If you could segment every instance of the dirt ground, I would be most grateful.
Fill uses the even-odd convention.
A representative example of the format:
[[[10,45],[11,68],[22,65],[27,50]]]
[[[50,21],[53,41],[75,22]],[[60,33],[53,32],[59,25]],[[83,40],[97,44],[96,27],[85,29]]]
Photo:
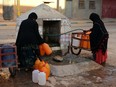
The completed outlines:
[[[109,38],[108,49],[108,57],[107,61],[106,66],[98,70],[88,71],[90,72],[84,72],[77,75],[62,77],[50,76],[45,86],[41,86],[44,87],[77,87],[116,87],[116,57],[115,59],[116,53],[116,45],[115,47],[116,42],[115,38],[116,38],[116,19],[106,19],[108,20],[104,20],[105,24],[110,36]],[[14,78],[9,78],[8,80],[4,80],[0,79],[0,87],[33,87],[42,87],[37,84],[34,84],[31,79],[31,71],[26,72],[22,70],[23,71],[17,71],[16,77]],[[16,33],[15,28],[15,22],[8,22],[9,21],[0,23],[0,44],[10,42],[15,42],[15,31]],[[91,22],[87,20],[88,21],[81,21],[71,20],[72,22],[72,29],[87,29],[91,28],[92,24]],[[86,55],[91,56],[91,53],[87,51],[83,50],[80,55],[83,55],[88,54]],[[3,25],[6,24],[7,23],[7,25]]]

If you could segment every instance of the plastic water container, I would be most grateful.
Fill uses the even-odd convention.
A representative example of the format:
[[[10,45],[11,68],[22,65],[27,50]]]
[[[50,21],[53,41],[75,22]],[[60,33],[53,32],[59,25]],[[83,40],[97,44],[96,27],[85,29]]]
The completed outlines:
[[[46,83],[46,74],[43,72],[39,72],[38,77],[39,77],[39,81],[38,84],[41,85],[45,85]]]
[[[39,81],[39,76],[38,78],[39,74],[39,70],[33,70],[32,75],[32,80],[34,83],[38,83]]]
[[[42,46],[43,50],[45,51],[46,55],[50,55],[52,53],[52,49],[50,47],[47,43],[43,43]]]
[[[10,61],[11,59],[11,62],[2,62],[2,66],[5,67],[17,66],[16,65],[16,55],[14,54],[9,54],[15,52],[15,50],[13,46],[9,44],[5,44],[1,46],[2,49],[1,53],[4,54],[8,54],[10,55],[5,55],[1,57],[2,61]]]

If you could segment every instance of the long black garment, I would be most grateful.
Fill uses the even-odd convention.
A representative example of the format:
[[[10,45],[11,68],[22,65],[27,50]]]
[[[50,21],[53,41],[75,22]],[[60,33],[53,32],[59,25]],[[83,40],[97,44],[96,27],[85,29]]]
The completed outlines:
[[[27,68],[32,67],[36,59],[36,57],[39,57],[40,58],[39,50],[38,46],[43,43],[44,43],[44,41],[41,37],[38,30],[38,25],[36,21],[30,18],[27,19],[23,21],[22,22],[20,26],[16,41],[17,51],[18,59],[20,63],[20,66],[23,67]]]
[[[16,45],[22,45],[31,43],[32,44],[38,44],[38,45],[43,43],[44,42],[39,33],[38,29],[38,25],[36,21],[31,19],[27,19],[23,21],[20,26],[17,38],[16,43]]]
[[[104,24],[97,14],[93,13],[90,15],[90,18],[93,22],[93,26],[91,30],[90,39],[90,43],[92,52],[95,53],[97,51],[99,50],[97,49],[102,49],[102,52],[105,53],[107,49],[107,47],[108,39],[109,35],[104,25]]]

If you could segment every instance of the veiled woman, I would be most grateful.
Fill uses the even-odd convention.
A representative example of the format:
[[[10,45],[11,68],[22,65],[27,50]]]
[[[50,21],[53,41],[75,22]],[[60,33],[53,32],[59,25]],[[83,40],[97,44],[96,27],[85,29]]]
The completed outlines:
[[[31,68],[34,64],[35,61],[37,57],[40,58],[40,56],[38,46],[39,45],[43,43],[44,43],[44,41],[41,37],[38,30],[38,25],[36,21],[37,17],[37,14],[33,12],[31,13],[30,13],[27,19],[23,20],[20,26],[17,38],[16,40],[17,52],[20,65],[19,67],[22,67],[28,69],[26,68]]]
[[[89,30],[91,31],[90,38],[90,42],[91,50],[93,54],[94,60],[98,63],[102,65],[104,65],[106,61],[107,57],[107,47],[109,35],[102,20],[100,18],[98,14],[94,13],[92,13],[92,15],[91,13],[89,18],[92,22],[93,20],[93,27]]]

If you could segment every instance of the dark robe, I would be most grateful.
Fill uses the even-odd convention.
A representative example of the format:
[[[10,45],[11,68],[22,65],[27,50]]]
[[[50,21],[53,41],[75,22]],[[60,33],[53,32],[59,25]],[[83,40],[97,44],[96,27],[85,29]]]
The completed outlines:
[[[41,37],[38,30],[38,25],[36,21],[30,18],[27,19],[23,21],[22,22],[20,26],[16,41],[17,51],[18,58],[20,65],[20,67],[25,67],[27,68],[32,67],[37,57],[41,58],[40,57],[40,54],[38,46],[43,43],[44,43],[44,41]]]
[[[108,33],[103,31],[103,28],[97,23],[96,22],[93,26],[93,28],[91,30],[90,39],[90,43],[92,52],[96,52],[98,49],[102,49],[103,52],[105,52],[107,48],[107,45]]]
[[[107,46],[108,40],[109,35],[104,25],[104,24],[97,14],[92,13],[90,16],[90,18],[93,22],[93,26],[91,30],[90,39],[90,43],[92,52],[96,52],[99,48],[102,49],[103,53],[104,52],[107,50]],[[102,47],[103,46],[105,47]]]
[[[44,42],[39,33],[38,29],[38,25],[36,21],[31,19],[27,19],[23,21],[20,26],[17,38],[16,43],[16,45],[20,45],[29,44],[38,44],[38,45],[43,43]]]
[[[93,26],[91,30],[90,38],[90,42],[91,50],[93,54],[93,56],[95,54],[96,55],[97,54],[97,58],[99,54],[99,58],[100,57],[102,58],[96,59],[96,57],[95,55],[94,58],[95,56],[95,60],[97,60],[97,62],[101,64],[101,63],[106,61],[106,58],[104,58],[108,56],[106,55],[107,51],[107,47],[109,35],[104,25],[104,24],[100,18],[99,15],[95,14],[97,13],[92,13],[90,16],[90,20],[94,21],[93,22]]]

